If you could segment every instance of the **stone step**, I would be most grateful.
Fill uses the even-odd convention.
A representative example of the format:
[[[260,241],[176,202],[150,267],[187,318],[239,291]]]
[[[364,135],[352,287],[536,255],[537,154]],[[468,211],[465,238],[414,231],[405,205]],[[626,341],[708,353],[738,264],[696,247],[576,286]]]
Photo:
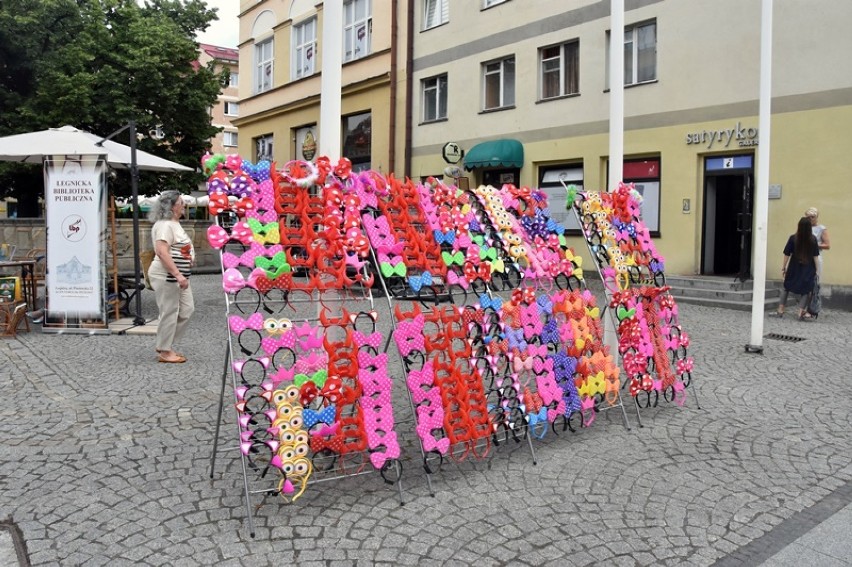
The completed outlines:
[[[706,276],[674,275],[666,274],[666,285],[678,288],[687,288],[691,287],[705,289],[732,290],[751,290],[753,285],[751,279],[744,282],[738,280],[733,276]]]
[[[687,297],[679,297],[675,295],[676,300],[680,304],[685,304],[700,305],[708,307],[723,308],[744,311],[752,311],[752,301],[744,301],[713,298]],[[766,297],[764,304],[764,309],[766,313],[771,313],[776,307],[779,299]]]
[[[719,299],[737,301],[752,302],[754,295],[753,290],[742,290],[728,289],[688,287],[671,286],[671,292],[674,297],[679,298],[690,297],[688,298],[711,299]],[[777,301],[780,296],[781,289],[765,289],[765,298]]]

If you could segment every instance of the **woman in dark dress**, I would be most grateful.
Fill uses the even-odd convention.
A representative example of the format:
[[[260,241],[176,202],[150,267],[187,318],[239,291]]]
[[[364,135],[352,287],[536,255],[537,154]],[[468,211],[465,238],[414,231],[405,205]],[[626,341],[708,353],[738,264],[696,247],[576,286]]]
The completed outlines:
[[[817,269],[816,260],[820,253],[818,243],[812,232],[810,220],[806,217],[802,217],[798,223],[797,232],[790,236],[783,251],[784,256],[782,270],[784,281],[777,313],[779,317],[783,316],[789,292],[800,295],[798,320],[811,320],[812,316],[808,314],[806,309],[813,291]]]

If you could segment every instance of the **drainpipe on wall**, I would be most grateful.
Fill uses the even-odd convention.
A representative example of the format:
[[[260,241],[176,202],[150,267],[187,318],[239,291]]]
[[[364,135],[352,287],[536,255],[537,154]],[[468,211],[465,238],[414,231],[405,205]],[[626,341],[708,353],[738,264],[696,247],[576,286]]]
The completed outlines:
[[[406,65],[405,69],[406,75],[405,128],[404,167],[403,169],[405,177],[411,177],[411,151],[412,129],[412,98],[413,88],[412,81],[413,71],[412,67],[413,61],[413,44],[414,0],[408,0],[407,11],[406,54]]]
[[[398,14],[397,6],[398,0],[393,0],[391,4],[391,55],[390,78],[390,106],[389,129],[388,173],[392,173],[395,171],[396,147],[396,115],[397,111],[396,107],[397,103],[397,60],[398,24],[397,20]]]

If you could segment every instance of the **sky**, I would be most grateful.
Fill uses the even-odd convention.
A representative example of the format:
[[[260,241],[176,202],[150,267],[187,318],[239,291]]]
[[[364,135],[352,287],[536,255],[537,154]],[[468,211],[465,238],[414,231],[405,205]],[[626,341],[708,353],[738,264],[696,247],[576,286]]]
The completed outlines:
[[[238,43],[238,26],[239,0],[205,0],[209,8],[218,8],[218,15],[219,19],[211,24],[207,31],[198,35],[197,39],[199,42],[206,43],[222,47],[236,48]]]

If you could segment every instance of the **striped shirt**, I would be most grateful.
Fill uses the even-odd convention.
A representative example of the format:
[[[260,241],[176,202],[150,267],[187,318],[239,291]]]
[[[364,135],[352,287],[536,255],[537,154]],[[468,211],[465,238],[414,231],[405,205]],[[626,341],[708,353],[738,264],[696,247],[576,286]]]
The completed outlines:
[[[170,220],[164,220],[155,222],[151,229],[152,241],[156,249],[156,242],[162,240],[169,244],[171,258],[179,271],[184,277],[191,277],[191,265],[194,258],[194,249],[191,240],[181,226],[179,222]],[[165,276],[167,282],[177,282],[176,278],[164,267],[156,255],[148,271],[162,272]]]

